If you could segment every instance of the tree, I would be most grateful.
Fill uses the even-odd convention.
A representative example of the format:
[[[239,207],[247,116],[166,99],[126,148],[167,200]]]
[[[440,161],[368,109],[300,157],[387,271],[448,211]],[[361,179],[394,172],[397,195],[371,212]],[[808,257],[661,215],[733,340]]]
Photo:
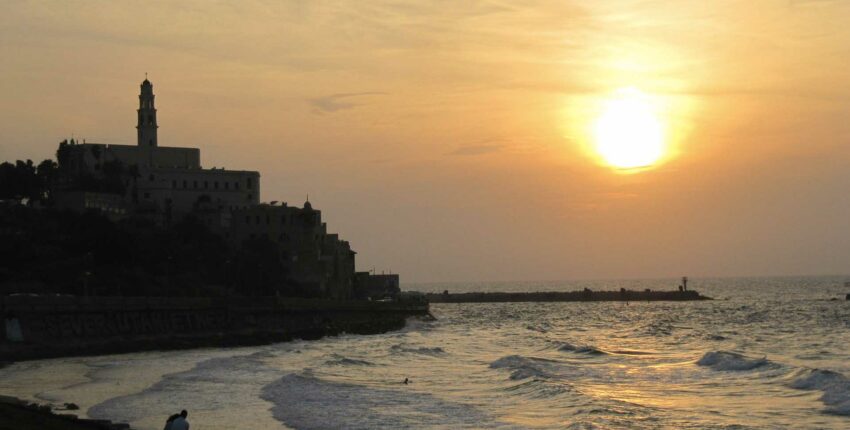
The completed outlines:
[[[39,199],[43,201],[50,201],[50,192],[56,179],[58,172],[58,164],[52,160],[48,159],[44,159],[37,167],[37,172],[36,174],[39,180],[40,194]]]

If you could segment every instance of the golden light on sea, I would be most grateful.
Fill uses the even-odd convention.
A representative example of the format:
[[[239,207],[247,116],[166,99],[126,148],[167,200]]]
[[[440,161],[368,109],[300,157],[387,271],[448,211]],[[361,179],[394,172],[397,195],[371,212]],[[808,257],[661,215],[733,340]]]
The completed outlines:
[[[660,161],[665,155],[667,148],[665,140],[665,127],[654,107],[650,97],[637,89],[630,87],[618,90],[609,98],[603,101],[601,110],[593,125],[594,148],[599,157],[607,164],[617,169],[630,170],[650,167]]]

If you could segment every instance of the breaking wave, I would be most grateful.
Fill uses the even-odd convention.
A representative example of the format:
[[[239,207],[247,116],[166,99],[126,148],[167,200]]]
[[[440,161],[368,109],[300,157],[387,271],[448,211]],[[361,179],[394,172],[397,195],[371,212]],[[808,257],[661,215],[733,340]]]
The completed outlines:
[[[823,394],[820,400],[827,406],[824,411],[831,414],[842,415],[850,415],[850,379],[839,373],[827,370],[814,369],[806,372],[805,376],[801,376],[794,380],[790,385],[791,388],[803,390],[821,390]]]

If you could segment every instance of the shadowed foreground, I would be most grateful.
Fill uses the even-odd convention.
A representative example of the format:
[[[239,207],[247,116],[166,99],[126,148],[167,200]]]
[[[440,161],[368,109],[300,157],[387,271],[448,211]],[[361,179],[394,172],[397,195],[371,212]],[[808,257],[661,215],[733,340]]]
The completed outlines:
[[[31,404],[15,398],[0,396],[0,430],[130,430],[129,424],[115,424],[105,420],[96,420],[80,419],[72,415],[59,415],[54,413],[47,407]]]

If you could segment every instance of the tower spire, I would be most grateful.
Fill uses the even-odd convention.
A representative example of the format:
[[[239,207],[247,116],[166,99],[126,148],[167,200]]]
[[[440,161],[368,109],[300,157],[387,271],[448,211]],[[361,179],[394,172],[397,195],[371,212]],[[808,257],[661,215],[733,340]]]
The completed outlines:
[[[154,101],[155,98],[151,82],[147,78],[147,72],[145,72],[145,79],[142,83],[139,97],[140,103],[138,111],[137,109],[138,117],[137,130],[138,146],[143,147],[157,147],[157,131],[158,127],[156,117],[156,111]]]

